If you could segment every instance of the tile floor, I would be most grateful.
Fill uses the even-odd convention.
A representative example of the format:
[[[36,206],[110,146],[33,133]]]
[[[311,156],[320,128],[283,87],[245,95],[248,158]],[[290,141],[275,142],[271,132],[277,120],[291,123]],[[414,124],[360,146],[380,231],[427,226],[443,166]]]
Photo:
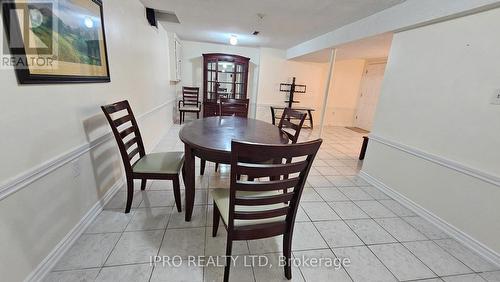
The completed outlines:
[[[500,269],[469,250],[432,225],[357,176],[361,165],[356,158],[361,144],[361,134],[339,127],[332,127],[325,130],[324,141],[310,174],[307,187],[303,194],[294,233],[293,256],[310,258],[337,257],[350,259],[351,265],[336,270],[330,267],[317,268],[302,266],[293,267],[293,281],[479,281],[500,281]],[[150,266],[150,256],[216,256],[225,254],[225,229],[220,227],[218,237],[211,238],[212,204],[208,191],[212,188],[228,187],[228,166],[222,166],[219,173],[215,172],[211,163],[204,176],[196,176],[196,202],[192,222],[184,222],[184,213],[178,213],[175,208],[170,182],[150,182],[146,191],[136,191],[132,212],[124,215],[125,191],[121,191],[109,202],[104,210],[55,267],[53,271],[46,277],[46,281],[222,281],[223,268],[212,266],[200,267],[189,265],[185,259],[179,267]],[[233,254],[250,259],[254,255],[264,255],[273,266],[246,266],[242,258],[231,270],[231,281],[285,281],[283,269],[277,266],[281,248],[281,237],[234,243]],[[157,147],[156,151],[169,150],[182,150],[183,146],[178,137],[179,126],[174,126]],[[304,129],[302,139],[313,138],[315,133]]]

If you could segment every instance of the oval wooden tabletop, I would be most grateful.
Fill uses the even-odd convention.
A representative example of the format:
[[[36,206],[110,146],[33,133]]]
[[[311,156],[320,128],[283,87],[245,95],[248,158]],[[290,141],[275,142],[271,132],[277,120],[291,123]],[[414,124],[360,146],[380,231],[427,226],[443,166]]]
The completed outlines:
[[[260,143],[269,144],[284,144],[288,143],[288,138],[278,127],[260,120],[237,117],[218,117],[210,117],[196,120],[184,125],[179,132],[180,140],[195,148],[223,153],[229,153],[231,150],[231,140],[236,140]]]

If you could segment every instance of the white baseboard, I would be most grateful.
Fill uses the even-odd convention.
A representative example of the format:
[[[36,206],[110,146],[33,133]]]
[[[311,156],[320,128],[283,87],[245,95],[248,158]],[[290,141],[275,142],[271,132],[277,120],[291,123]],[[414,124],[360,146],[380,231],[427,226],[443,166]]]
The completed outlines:
[[[473,250],[486,259],[496,265],[500,267],[500,255],[496,252],[457,228],[421,206],[400,193],[392,189],[377,179],[362,170],[359,174],[360,177],[372,185],[408,208],[423,218],[430,222],[453,238],[467,247]]]
[[[124,185],[124,181],[121,179],[114,184],[106,193],[82,218],[78,223],[55,247],[36,268],[24,281],[42,281],[45,276],[49,273],[61,258],[72,246],[75,242],[99,214],[103,209],[103,208],[109,201],[120,189]]]

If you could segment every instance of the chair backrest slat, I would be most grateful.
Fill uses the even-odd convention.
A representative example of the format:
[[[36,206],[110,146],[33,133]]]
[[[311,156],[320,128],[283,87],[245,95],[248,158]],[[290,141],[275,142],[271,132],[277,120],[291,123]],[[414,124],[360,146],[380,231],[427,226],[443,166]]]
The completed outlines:
[[[281,190],[293,187],[299,183],[300,179],[297,177],[291,178],[282,180],[262,181],[238,181],[233,185],[237,191],[253,191],[257,192],[262,191],[270,191]]]
[[[132,138],[126,142],[125,142],[124,146],[127,151],[130,147],[131,147],[137,143],[137,139],[138,138],[134,137]]]
[[[238,231],[232,234],[233,240],[246,240],[249,238],[249,234],[253,234],[251,236],[252,239],[258,239],[271,237],[281,235],[288,231],[289,225],[285,222],[272,222],[270,223],[263,223],[256,225],[242,226],[238,227]]]
[[[182,90],[183,96],[183,100],[182,100],[184,105],[198,105],[199,97],[199,88],[197,87],[186,87],[184,86]]]
[[[128,155],[128,157],[129,161],[133,159],[135,156],[135,155],[139,154],[139,149],[137,148],[133,149]]]
[[[239,211],[234,213],[234,219],[249,220],[255,220],[271,218],[276,217],[284,216],[288,215],[289,207],[282,207],[284,208],[280,208],[262,211],[252,211],[254,212]]]
[[[307,114],[294,110],[290,108],[285,108],[281,117],[280,122],[278,127],[284,131],[288,136],[292,143],[293,144],[297,143],[299,136],[301,130],[305,120]],[[291,133],[287,130],[283,130],[286,128],[291,128],[295,133]],[[299,122],[297,123],[292,123],[293,119]]]
[[[278,176],[291,174],[299,172],[306,168],[307,164],[307,161],[302,161],[298,162],[281,164],[249,164],[247,163],[239,164],[237,173],[244,175],[250,176],[254,178],[266,176]],[[267,170],[263,170],[262,168],[268,168]]]
[[[120,137],[123,139],[129,135],[130,134],[135,132],[135,128],[132,126],[120,132]]]
[[[236,141],[232,140],[231,173],[228,229],[235,231],[236,237],[243,238],[248,235],[261,237],[265,234],[276,234],[292,229],[301,195],[310,169],[317,152],[321,146],[322,140],[318,140],[297,144],[270,145]],[[253,221],[266,219],[265,223],[245,224],[245,221]],[[255,181],[242,180],[245,175],[259,178]],[[273,162],[262,162],[264,156]],[[234,220],[242,223],[235,227]],[[282,228],[281,224],[285,224],[286,228]]]
[[[223,116],[227,116],[248,117],[248,115],[249,99],[236,99],[220,98],[220,115]]]
[[[127,122],[131,121],[131,118],[133,118],[129,115],[125,115],[127,116],[124,116],[113,121],[114,126],[118,127],[122,125]]]
[[[250,206],[268,205],[282,203],[290,201],[293,197],[294,193],[285,193],[283,194],[279,194],[270,196],[256,197],[239,197],[235,198],[235,205]]]
[[[124,100],[119,102],[103,106],[101,108],[112,130],[114,136],[119,148],[121,157],[127,174],[132,173],[132,160],[138,153],[141,158],[145,155],[145,150],[141,135],[135,118],[128,101]],[[123,111],[127,113],[117,118],[115,116]],[[138,146],[129,152],[127,151],[135,145]],[[120,129],[120,127],[124,127],[128,127],[124,129]],[[130,126],[127,124],[130,123]]]
[[[122,102],[111,104],[102,107],[106,107],[106,111],[110,113],[110,114],[113,113],[128,109],[127,108],[127,104]]]
[[[282,128],[290,128],[296,131],[300,130],[299,129],[298,125],[293,123],[290,121],[286,119],[284,119],[282,123]]]
[[[262,164],[263,156],[266,159],[285,159],[292,158],[307,157],[308,155],[303,153],[315,149],[318,145],[312,141],[301,143],[300,142],[300,146],[290,146],[291,144],[282,144],[278,145],[264,144],[260,144],[259,151],[247,150],[240,150],[238,153],[239,158],[241,159],[240,163],[253,163],[244,160],[255,160],[255,164],[256,163]],[[237,144],[242,144],[245,142],[237,142]],[[235,151],[231,150],[232,154]]]

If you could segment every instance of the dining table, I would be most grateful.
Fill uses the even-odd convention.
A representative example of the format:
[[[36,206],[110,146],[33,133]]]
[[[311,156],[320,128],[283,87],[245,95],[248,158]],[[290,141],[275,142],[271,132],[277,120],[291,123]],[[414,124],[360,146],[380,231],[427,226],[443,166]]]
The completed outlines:
[[[183,177],[185,188],[185,220],[190,222],[195,198],[195,156],[205,160],[225,164],[230,164],[231,158],[231,144],[232,140],[244,141],[257,143],[270,144],[287,144],[289,140],[287,135],[281,131],[278,127],[269,123],[255,119],[230,116],[216,116],[195,120],[184,125],[179,132],[179,137],[184,144],[185,154],[183,169]]]

